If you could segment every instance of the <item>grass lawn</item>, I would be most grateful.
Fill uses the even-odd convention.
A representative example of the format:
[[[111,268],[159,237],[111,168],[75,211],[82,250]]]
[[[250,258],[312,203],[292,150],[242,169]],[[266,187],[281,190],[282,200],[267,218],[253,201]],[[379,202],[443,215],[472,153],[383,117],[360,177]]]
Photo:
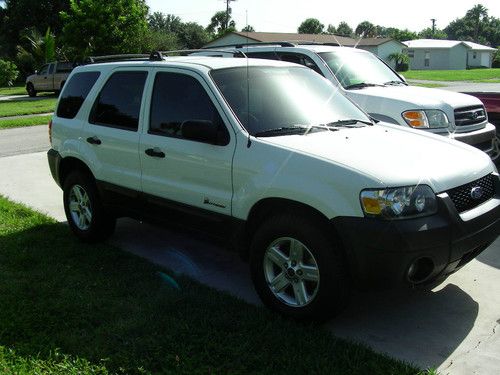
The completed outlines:
[[[412,70],[400,73],[407,79],[431,80],[440,81],[464,81],[483,82],[500,83],[500,68],[482,69],[460,70]]]
[[[77,241],[66,226],[0,196],[0,373],[98,374],[119,373],[132,374],[161,373],[196,374],[225,373],[302,374],[306,373],[345,374],[419,374],[418,368],[376,353],[366,347],[335,338],[321,326],[288,321],[263,308],[252,305],[156,266],[140,258],[105,244],[87,245]],[[166,282],[167,274],[176,280],[178,288]]]
[[[28,126],[43,125],[47,125],[52,116],[48,115],[49,116],[42,116],[24,117],[15,119],[3,120],[0,117],[0,129],[4,129],[11,128]]]
[[[446,87],[446,86],[441,84],[427,83],[410,83],[411,86],[417,86],[422,87],[433,88]]]
[[[26,89],[24,84],[17,84],[11,87],[0,87],[0,95],[26,95],[27,93]]]
[[[34,114],[43,113],[53,112],[56,106],[57,98],[46,98],[48,99],[32,100],[0,101],[0,117],[11,116]]]

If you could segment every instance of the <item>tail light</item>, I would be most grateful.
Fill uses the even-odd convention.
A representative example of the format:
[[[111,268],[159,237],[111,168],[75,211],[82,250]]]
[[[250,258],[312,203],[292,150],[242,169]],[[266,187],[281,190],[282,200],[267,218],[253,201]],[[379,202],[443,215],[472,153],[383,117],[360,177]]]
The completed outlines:
[[[51,145],[52,143],[52,119],[50,119],[48,125],[49,141]]]

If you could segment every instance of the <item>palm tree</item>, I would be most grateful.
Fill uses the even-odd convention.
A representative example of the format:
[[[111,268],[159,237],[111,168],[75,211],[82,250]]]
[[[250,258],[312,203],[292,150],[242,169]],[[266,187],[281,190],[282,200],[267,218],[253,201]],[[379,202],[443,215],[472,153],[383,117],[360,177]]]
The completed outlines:
[[[389,55],[388,58],[389,61],[394,61],[395,63],[395,69],[396,71],[400,71],[407,70],[407,67],[409,62],[409,58],[407,54],[402,52],[396,52]],[[406,65],[406,69],[404,69],[405,67]]]

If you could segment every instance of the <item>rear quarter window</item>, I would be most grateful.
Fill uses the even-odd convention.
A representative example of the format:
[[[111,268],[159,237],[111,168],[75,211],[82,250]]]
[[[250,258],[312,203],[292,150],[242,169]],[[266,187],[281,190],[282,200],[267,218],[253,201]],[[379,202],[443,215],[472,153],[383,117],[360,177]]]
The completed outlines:
[[[73,119],[77,114],[90,91],[100,75],[100,72],[83,72],[74,74],[65,85],[65,88],[59,100],[59,103],[57,111],[57,116],[62,118]]]

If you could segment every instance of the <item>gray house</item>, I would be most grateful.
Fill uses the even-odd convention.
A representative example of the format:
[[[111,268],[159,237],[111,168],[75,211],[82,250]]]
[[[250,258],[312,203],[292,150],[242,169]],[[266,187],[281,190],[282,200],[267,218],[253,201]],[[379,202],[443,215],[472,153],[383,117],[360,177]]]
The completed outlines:
[[[410,69],[415,70],[456,70],[465,69],[469,67],[485,67],[490,68],[492,63],[492,57],[496,49],[486,46],[470,42],[446,40],[419,39],[403,42],[407,47],[407,53],[410,59]]]
[[[357,39],[335,35],[321,34],[274,33],[272,32],[232,32],[223,36],[208,43],[205,47],[215,47],[229,45],[250,43],[263,42],[271,43],[284,41],[302,43],[315,43],[328,44],[336,46],[344,46],[360,48],[372,52],[394,67],[394,62],[389,61],[388,56],[393,53],[401,53],[406,46],[402,43],[396,40],[389,38],[371,38]]]

